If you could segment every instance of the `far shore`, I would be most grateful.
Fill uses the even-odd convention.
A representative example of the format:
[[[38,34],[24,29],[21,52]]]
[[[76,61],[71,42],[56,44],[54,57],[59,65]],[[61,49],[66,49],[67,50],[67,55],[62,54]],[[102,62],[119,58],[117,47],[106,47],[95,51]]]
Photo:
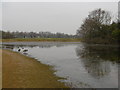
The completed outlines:
[[[16,38],[12,39],[0,39],[0,42],[22,42],[20,41],[25,42],[34,42],[32,41],[40,42],[40,41],[44,42],[48,41],[46,42],[80,42],[81,40],[77,38]]]
[[[54,71],[50,69],[53,67],[46,65],[42,64],[36,60],[32,58],[30,58],[21,54],[11,51],[7,50],[1,50],[0,51],[2,51],[2,70],[3,68],[2,75],[3,75],[2,78],[2,88],[67,88],[64,83],[58,81],[58,80],[63,78],[57,77],[55,74],[54,76]]]

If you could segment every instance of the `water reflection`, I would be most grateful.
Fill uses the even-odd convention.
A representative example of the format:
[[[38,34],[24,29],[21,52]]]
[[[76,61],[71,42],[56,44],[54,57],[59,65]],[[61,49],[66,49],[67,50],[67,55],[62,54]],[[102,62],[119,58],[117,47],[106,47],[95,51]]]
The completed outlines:
[[[33,48],[33,47],[46,48],[50,48],[54,46],[58,47],[62,47],[67,45],[61,44],[45,44],[33,45],[22,45],[10,44],[4,44],[0,46],[4,49],[10,49],[17,48],[22,47],[20,48],[28,47]]]
[[[84,45],[83,48],[79,47],[76,49],[79,49],[75,51],[77,51],[77,55],[84,58],[84,57],[94,59],[92,58],[97,59],[99,59],[113,61],[119,61],[120,59],[119,51],[120,47],[115,46],[117,47],[112,46],[114,47],[109,46],[105,46],[95,45]]]
[[[83,65],[89,74],[95,78],[99,79],[107,75],[111,72],[111,68],[110,66],[111,62],[108,61],[112,61],[113,64],[116,64],[116,61],[119,61],[120,57],[118,54],[119,50],[118,52],[119,49],[115,47],[104,46],[96,45],[97,46],[93,45],[83,45],[82,49],[81,46],[78,46],[76,49],[76,53],[79,58],[83,64]]]

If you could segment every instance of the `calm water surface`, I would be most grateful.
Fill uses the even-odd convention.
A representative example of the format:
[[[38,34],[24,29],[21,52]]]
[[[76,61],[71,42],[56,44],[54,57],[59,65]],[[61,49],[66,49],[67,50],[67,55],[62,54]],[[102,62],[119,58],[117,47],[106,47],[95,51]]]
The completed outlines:
[[[5,48],[10,49],[14,51],[19,52],[28,56],[36,59],[42,63],[45,64],[50,65],[55,67],[53,69],[57,71],[53,74],[67,79],[61,79],[58,81],[64,82],[68,86],[78,88],[118,88],[118,65],[119,65],[116,61],[120,59],[119,50],[117,46],[94,45],[90,45],[81,43],[63,43],[57,42],[59,43],[47,42],[16,42],[12,43],[3,43],[3,48]]]

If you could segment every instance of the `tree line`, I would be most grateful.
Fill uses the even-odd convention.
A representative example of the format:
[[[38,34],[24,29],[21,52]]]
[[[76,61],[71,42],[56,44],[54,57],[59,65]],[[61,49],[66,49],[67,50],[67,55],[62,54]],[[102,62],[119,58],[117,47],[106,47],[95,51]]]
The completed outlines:
[[[78,35],[81,39],[82,38],[83,41],[89,43],[96,43],[109,44],[118,43],[116,44],[120,43],[120,23],[118,19],[117,20],[116,22],[113,22],[112,19],[110,12],[100,9],[96,9],[96,10],[91,11],[88,16],[83,22],[83,23],[79,29],[77,31],[77,37]]]
[[[44,32],[38,32],[40,33],[32,32],[21,32],[15,31],[17,32],[12,32],[6,31],[6,32],[4,31],[0,31],[0,32],[2,35],[2,37],[0,38],[6,39],[19,38],[75,38],[76,36],[77,35],[72,35],[56,32],[58,33]]]

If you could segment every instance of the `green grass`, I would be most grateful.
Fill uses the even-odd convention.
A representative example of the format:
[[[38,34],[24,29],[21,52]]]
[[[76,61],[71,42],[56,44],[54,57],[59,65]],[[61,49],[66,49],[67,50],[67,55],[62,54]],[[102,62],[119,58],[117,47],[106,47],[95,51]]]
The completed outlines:
[[[31,42],[34,41],[40,41],[44,42],[44,41],[57,42],[80,42],[81,40],[77,38],[16,38],[14,39],[1,39],[0,41],[5,42],[12,42],[25,41]]]

